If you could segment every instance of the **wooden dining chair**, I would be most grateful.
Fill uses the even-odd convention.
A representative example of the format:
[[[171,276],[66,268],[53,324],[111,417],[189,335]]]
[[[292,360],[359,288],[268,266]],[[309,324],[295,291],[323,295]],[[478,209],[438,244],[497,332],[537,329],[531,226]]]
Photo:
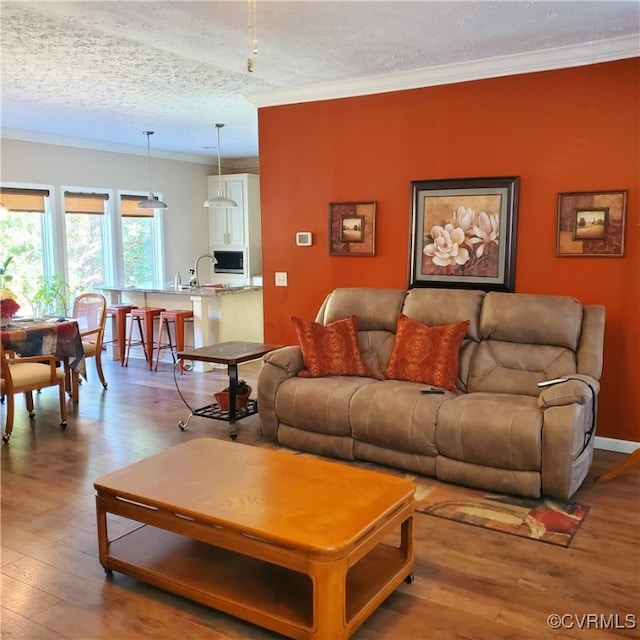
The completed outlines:
[[[104,295],[97,293],[84,293],[77,296],[74,301],[72,316],[77,321],[82,341],[83,349],[85,358],[93,357],[95,359],[97,374],[104,388],[108,386],[104,376],[101,359],[103,338],[105,329],[107,304]],[[77,376],[74,375],[74,394],[76,390]]]
[[[60,406],[60,426],[64,429],[67,425],[67,411],[65,393],[65,372],[57,367],[55,355],[44,355],[25,357],[17,357],[15,353],[0,347],[1,394],[6,399],[7,411],[4,435],[2,437],[3,442],[8,443],[13,430],[15,394],[25,393],[26,405],[30,420],[35,417],[34,405],[32,391],[58,385]]]

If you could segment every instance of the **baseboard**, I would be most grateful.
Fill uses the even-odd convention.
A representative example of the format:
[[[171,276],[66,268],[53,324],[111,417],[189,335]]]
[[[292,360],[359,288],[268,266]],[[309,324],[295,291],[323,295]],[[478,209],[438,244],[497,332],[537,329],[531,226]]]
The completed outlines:
[[[640,448],[640,442],[630,441],[596,436],[594,445],[596,449],[599,449],[629,454]]]

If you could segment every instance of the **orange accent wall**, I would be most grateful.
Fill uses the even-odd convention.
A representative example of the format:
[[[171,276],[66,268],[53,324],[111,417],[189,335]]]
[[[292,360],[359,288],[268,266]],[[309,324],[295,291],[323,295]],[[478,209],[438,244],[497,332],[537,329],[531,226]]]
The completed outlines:
[[[337,286],[407,287],[412,180],[520,175],[516,260],[516,292],[572,295],[584,303],[605,304],[607,315],[604,364],[600,399],[598,436],[640,441],[640,370],[639,362],[640,292],[639,236],[640,58],[588,66],[345,99],[263,108],[258,111],[259,127],[264,293],[265,342],[288,344],[297,342],[290,316],[313,319],[324,297]],[[624,258],[555,257],[557,199],[560,192],[608,190],[629,189]],[[377,201],[375,257],[337,257],[328,255],[328,202]],[[296,231],[312,231],[312,247],[295,246]],[[275,271],[288,271],[288,287],[274,287]]]

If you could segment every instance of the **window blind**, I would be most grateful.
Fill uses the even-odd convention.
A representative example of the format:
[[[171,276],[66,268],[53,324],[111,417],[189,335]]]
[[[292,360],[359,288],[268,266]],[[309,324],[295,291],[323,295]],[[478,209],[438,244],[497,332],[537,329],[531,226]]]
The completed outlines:
[[[146,198],[146,196],[120,195],[121,213],[122,217],[135,217],[139,218],[144,217],[154,217],[155,209],[137,209],[136,206],[140,201]]]
[[[104,204],[109,198],[108,194],[92,193],[80,193],[64,191],[64,207],[65,213],[72,214],[85,214],[104,215]]]
[[[49,190],[28,189],[14,188],[0,188],[0,201],[7,210],[14,212],[34,212],[45,213],[45,198],[50,195]]]

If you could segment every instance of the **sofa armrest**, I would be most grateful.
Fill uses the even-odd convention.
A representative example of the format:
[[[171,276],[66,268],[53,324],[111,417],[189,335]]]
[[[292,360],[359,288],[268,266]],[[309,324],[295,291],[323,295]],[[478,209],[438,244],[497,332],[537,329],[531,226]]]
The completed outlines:
[[[287,377],[295,376],[300,371],[304,368],[302,352],[298,345],[292,345],[283,347],[270,352],[264,356],[263,361],[265,364],[269,364],[281,369],[287,373]]]
[[[565,499],[569,499],[578,488],[591,466],[597,420],[597,397],[600,387],[598,381],[587,375],[574,374],[568,377],[567,381],[543,388],[537,400],[543,414],[542,437],[542,491],[544,495]]]
[[[566,381],[543,388],[538,399],[538,405],[543,410],[556,406],[561,406],[575,403],[582,404],[590,403],[594,395],[596,396],[599,392],[600,388],[599,382],[590,376],[578,374],[574,374],[566,377]]]
[[[284,381],[297,375],[304,367],[301,350],[298,345],[283,347],[266,354],[263,359],[263,363],[258,374],[257,383],[257,389],[258,409],[262,433],[276,440],[279,423],[275,409],[275,400],[278,388]]]

